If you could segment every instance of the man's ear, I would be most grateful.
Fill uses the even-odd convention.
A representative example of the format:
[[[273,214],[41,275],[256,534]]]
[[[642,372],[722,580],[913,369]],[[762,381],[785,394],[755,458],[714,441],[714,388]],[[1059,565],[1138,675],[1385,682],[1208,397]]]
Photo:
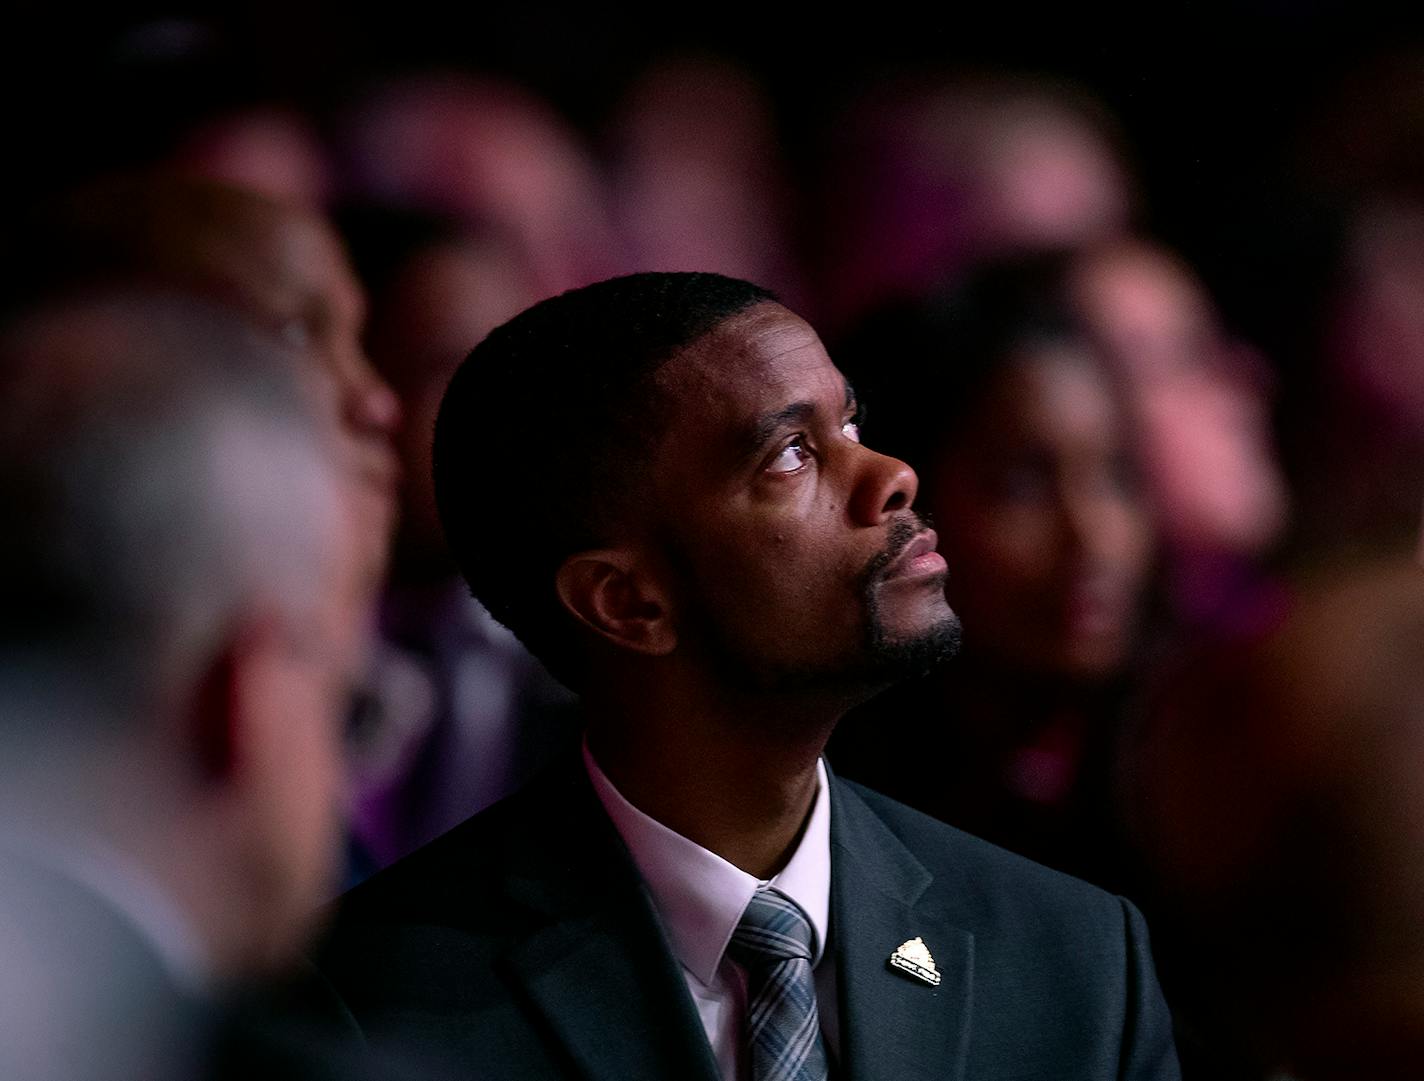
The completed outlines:
[[[191,761],[201,777],[211,782],[227,781],[246,764],[254,721],[254,698],[270,683],[277,656],[277,621],[252,617],[233,627],[220,647],[215,651],[196,681],[184,715],[185,739]]]
[[[677,637],[668,596],[662,586],[635,555],[619,549],[600,549],[579,553],[566,559],[556,574],[556,589],[563,604],[579,621],[615,645],[650,656],[665,656],[676,647]]]
[[[199,678],[184,715],[185,735],[191,763],[205,781],[222,781],[231,775],[237,766],[241,711],[241,670],[245,660],[238,642],[228,642],[211,659]]]

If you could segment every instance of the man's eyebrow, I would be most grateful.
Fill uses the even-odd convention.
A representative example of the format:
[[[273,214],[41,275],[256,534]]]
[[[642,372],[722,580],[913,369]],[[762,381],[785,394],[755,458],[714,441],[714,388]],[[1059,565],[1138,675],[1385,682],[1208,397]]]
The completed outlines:
[[[740,441],[745,457],[749,458],[757,453],[784,427],[807,423],[814,417],[817,406],[813,401],[797,401],[773,413],[764,415],[748,428]],[[845,407],[848,412],[857,408],[857,398],[853,387],[847,382],[845,386]]]
[[[767,443],[783,427],[798,424],[803,424],[814,416],[816,408],[815,403],[808,401],[799,401],[788,405],[774,413],[765,415],[757,420],[749,429],[743,443],[749,455],[754,453]]]

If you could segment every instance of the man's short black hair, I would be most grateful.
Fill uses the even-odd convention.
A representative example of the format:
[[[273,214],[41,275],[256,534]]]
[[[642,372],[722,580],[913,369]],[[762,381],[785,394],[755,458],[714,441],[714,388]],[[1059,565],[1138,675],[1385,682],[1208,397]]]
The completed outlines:
[[[639,273],[598,283],[542,301],[491,332],[470,354],[452,379],[441,406],[435,429],[434,467],[437,504],[449,547],[475,596],[565,683],[580,682],[571,619],[563,610],[555,591],[555,572],[569,554],[611,543],[625,509],[643,494],[647,453],[662,433],[662,413],[652,375],[669,359],[729,319],[763,302],[776,302],[773,293],[751,283],[711,273]]]

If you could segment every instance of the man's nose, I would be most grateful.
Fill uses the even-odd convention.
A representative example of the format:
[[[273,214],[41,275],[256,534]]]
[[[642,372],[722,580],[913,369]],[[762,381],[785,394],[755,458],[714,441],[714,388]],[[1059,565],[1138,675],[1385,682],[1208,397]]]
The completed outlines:
[[[401,426],[403,412],[398,396],[361,351],[341,359],[339,364],[342,383],[342,409],[344,422],[355,431],[364,435],[377,434],[390,437]]]
[[[871,526],[878,525],[911,507],[918,492],[918,479],[913,469],[906,463],[896,458],[862,447],[859,452],[862,459],[849,508],[853,520],[858,524]]]

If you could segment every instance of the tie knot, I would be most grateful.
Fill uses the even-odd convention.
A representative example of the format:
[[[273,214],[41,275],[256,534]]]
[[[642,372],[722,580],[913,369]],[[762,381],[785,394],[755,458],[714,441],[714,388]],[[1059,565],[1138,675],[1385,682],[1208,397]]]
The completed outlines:
[[[808,919],[795,903],[766,887],[757,890],[747,907],[729,943],[728,952],[734,959],[748,969],[797,958],[809,961],[812,957],[812,928]]]

